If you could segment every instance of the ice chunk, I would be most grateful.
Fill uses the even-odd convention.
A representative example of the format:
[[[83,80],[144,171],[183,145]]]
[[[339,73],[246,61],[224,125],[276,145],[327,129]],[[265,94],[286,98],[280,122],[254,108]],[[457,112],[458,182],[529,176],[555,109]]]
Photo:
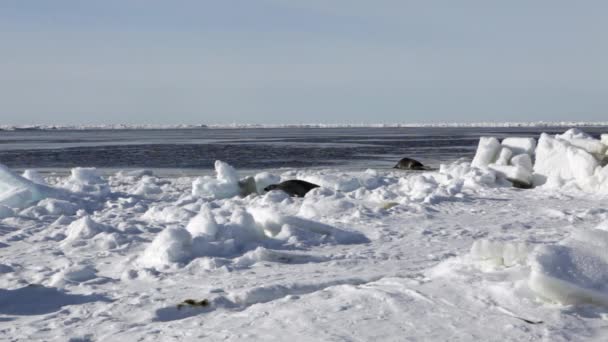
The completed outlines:
[[[530,155],[526,154],[521,154],[514,156],[511,160],[511,165],[521,167],[531,172],[533,171],[533,164]]]
[[[531,259],[531,272],[529,282],[530,288],[543,298],[565,304],[582,304],[587,303],[608,306],[608,232],[596,229],[579,230],[569,239],[558,245],[545,245],[536,249]]]
[[[501,148],[499,141],[494,137],[481,137],[479,141],[478,147],[474,158],[471,165],[475,167],[485,167],[492,163],[496,161]]]
[[[601,141],[604,145],[608,146],[608,134],[602,134],[601,137]]]
[[[588,134],[577,128],[572,128],[560,135],[559,134],[555,136],[555,138],[564,140],[569,141],[573,140],[574,139],[593,139],[593,137]]]
[[[110,189],[108,184],[100,175],[96,168],[86,168],[78,167],[72,169],[70,177],[62,184],[63,187],[73,192],[80,193],[89,193],[97,195],[106,195],[110,193]]]
[[[215,238],[218,232],[218,225],[210,209],[207,205],[204,205],[198,214],[190,220],[186,228],[194,238],[201,235],[210,237],[211,239]]]
[[[44,179],[37,171],[30,169],[26,169],[21,176],[33,182],[38,184],[47,185],[46,181]]]
[[[134,187],[129,190],[129,193],[141,196],[148,196],[161,194],[162,190],[157,183],[157,178],[147,175],[143,175],[139,181]]]
[[[519,264],[524,264],[526,261],[530,252],[528,244],[521,242],[510,242],[494,241],[486,239],[475,240],[472,246],[469,254],[474,261],[482,262],[483,266],[498,267],[504,266],[509,267]]]
[[[199,197],[209,197],[217,199],[229,198],[239,195],[240,189],[238,184],[239,180],[238,175],[235,169],[227,163],[217,160],[215,163],[216,178],[206,176],[195,179],[192,185],[192,195]]]
[[[508,180],[518,187],[528,187],[532,185],[532,173],[527,169],[521,166],[500,165],[492,164],[488,167],[495,171],[499,176]]]
[[[495,164],[498,165],[509,165],[509,163],[513,154],[513,152],[507,147],[502,147],[500,151],[499,155]]]
[[[586,151],[594,156],[601,161],[604,157],[608,148],[606,145],[599,140],[594,139],[593,137],[582,131],[578,129],[573,128],[560,135],[556,135],[555,138],[561,140],[567,141],[572,145],[580,148]]]
[[[141,266],[148,267],[161,267],[176,263],[186,262],[192,255],[192,239],[191,235],[186,229],[180,228],[166,228],[158,234],[137,261]]]
[[[599,163],[593,156],[583,149],[574,146],[564,140],[554,138],[544,133],[542,133],[536,151],[536,161],[534,167],[534,173],[540,176],[535,178],[535,185],[543,185],[548,179],[552,183],[557,183],[574,179],[579,180],[585,180],[593,175]]]
[[[518,137],[509,137],[502,140],[502,145],[511,149],[514,155],[525,154],[532,156],[534,153],[536,146],[536,141],[534,138]]]
[[[51,195],[55,192],[50,188],[41,184],[37,184],[12,172],[5,166],[0,164],[0,205],[17,208],[23,208]]]

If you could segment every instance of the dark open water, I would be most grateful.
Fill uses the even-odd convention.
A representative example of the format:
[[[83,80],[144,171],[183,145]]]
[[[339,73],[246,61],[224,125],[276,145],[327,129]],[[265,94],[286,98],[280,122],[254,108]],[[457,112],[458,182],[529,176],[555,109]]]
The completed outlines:
[[[215,160],[219,159],[227,162],[238,168],[259,169],[286,167],[320,167],[325,166],[348,167],[391,167],[399,158],[406,156],[418,159],[427,164],[436,166],[442,162],[447,162],[463,157],[472,158],[480,135],[503,136],[539,136],[540,132],[561,133],[566,128],[347,128],[325,129],[303,128],[285,128],[281,129],[230,129],[128,130],[44,131],[0,131],[0,163],[16,169],[31,168],[49,168],[60,169],[81,166],[90,166],[102,168],[161,168],[184,169],[211,169]],[[592,135],[608,132],[608,128],[595,127],[583,129]]]

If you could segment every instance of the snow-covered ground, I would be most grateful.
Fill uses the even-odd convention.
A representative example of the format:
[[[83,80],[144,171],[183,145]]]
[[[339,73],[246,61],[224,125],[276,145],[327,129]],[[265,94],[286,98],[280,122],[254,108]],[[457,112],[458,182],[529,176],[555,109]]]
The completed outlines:
[[[254,174],[255,183],[243,182],[233,167],[217,161],[215,176],[166,178],[149,171],[124,171],[102,178],[95,169],[75,168],[68,177],[42,177],[33,170],[20,175],[0,166],[0,340],[100,341],[283,340],[303,341],[506,340],[608,340],[608,169],[606,165],[607,135],[598,141],[575,129],[558,136],[543,135],[538,139],[481,139],[475,160],[443,165],[438,171],[418,172],[373,170],[351,171],[331,169],[273,170]],[[288,179],[301,179],[321,185],[302,198],[292,198],[279,191],[263,192],[264,186]]]

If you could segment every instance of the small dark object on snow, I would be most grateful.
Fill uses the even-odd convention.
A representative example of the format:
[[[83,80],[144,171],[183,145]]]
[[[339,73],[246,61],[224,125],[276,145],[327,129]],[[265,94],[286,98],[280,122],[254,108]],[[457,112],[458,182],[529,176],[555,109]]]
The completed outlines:
[[[410,170],[424,170],[426,169],[424,165],[418,161],[413,159],[407,157],[402,159],[393,167],[397,169]]]
[[[533,187],[533,185],[529,183],[513,179],[506,179],[512,183],[513,187],[521,189],[532,189]]]
[[[179,310],[183,307],[187,306],[196,307],[206,307],[210,305],[210,303],[208,299],[204,299],[200,301],[198,301],[191,299],[186,299],[181,303],[177,305],[177,309]]]
[[[304,181],[300,180],[289,180],[281,183],[267,186],[264,190],[265,191],[279,190],[283,191],[291,196],[298,197],[304,197],[306,193],[315,188],[319,187],[319,185]]]

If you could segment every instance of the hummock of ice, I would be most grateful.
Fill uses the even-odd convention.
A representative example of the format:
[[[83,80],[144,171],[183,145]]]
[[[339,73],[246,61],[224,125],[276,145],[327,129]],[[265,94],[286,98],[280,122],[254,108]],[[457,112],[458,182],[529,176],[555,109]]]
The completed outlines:
[[[215,164],[216,177],[205,176],[195,179],[192,184],[192,195],[198,197],[202,197],[218,199],[230,198],[239,195],[245,196],[258,191],[255,178],[246,178],[241,181],[236,171],[233,167],[226,163],[218,160]]]
[[[553,136],[545,133],[541,134],[537,144],[533,138],[520,138],[512,137],[506,138],[500,143],[494,137],[481,137],[477,151],[471,165],[478,168],[487,168],[495,172],[498,177],[508,180],[518,185],[555,187],[574,186],[585,191],[598,192],[608,192],[608,157],[607,153],[608,149],[606,134],[599,140],[594,138],[578,129],[570,129],[564,133]]]
[[[23,208],[40,200],[49,196],[58,195],[59,192],[51,188],[41,184],[38,184],[30,180],[16,174],[3,165],[0,164],[0,205],[16,208]]]
[[[60,186],[74,193],[84,193],[99,196],[104,196],[110,194],[110,189],[107,181],[102,178],[96,168],[90,168],[78,167],[72,169],[70,177]]]

